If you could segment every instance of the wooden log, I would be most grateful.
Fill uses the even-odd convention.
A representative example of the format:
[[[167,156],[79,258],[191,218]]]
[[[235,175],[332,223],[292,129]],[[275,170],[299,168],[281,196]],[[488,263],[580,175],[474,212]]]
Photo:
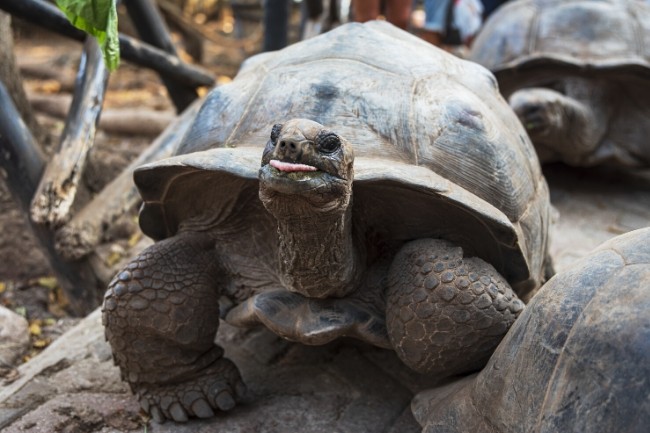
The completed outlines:
[[[38,123],[28,102],[21,75],[16,60],[11,21],[11,16],[0,11],[0,79],[6,87],[22,117],[34,135],[38,142],[43,143],[46,136],[46,132]]]
[[[176,117],[173,111],[167,111],[143,110],[131,108],[118,109],[104,110],[100,119],[99,128],[107,133],[134,136],[146,136],[154,138],[163,132],[168,125],[173,122]]]
[[[134,39],[119,33],[120,54],[123,59],[130,61],[139,66],[149,68],[165,74],[179,83],[185,84],[193,87],[210,86],[214,85],[215,79],[211,73],[200,67],[183,63],[178,57],[168,54],[163,51],[143,42]],[[1,0],[0,9],[7,11],[12,15],[77,41],[85,41],[86,33],[76,28],[70,24],[64,14],[54,6],[41,0]]]
[[[17,199],[23,209],[28,212],[33,194],[45,167],[45,156],[18,112],[12,98],[4,84],[0,80],[0,139],[2,143],[0,157],[0,162],[7,174],[6,178],[13,196]]]
[[[21,206],[35,237],[47,253],[46,256],[59,283],[69,298],[71,311],[80,316],[87,314],[99,304],[100,300],[98,286],[94,271],[87,261],[83,260],[68,262],[64,261],[56,252],[54,245],[53,233],[43,226],[34,224],[28,218],[31,199],[45,166],[45,158],[26,125],[23,121],[5,87],[0,80],[0,166],[6,174],[5,178],[11,192],[15,199]]]
[[[125,36],[120,33],[120,51],[123,58],[132,61],[134,64],[152,69],[174,79],[179,83],[188,85],[194,87],[212,87],[215,83],[215,77],[209,72],[194,65],[190,65],[183,62],[177,57],[172,55],[167,54],[160,50],[154,48],[147,44]]]
[[[156,137],[176,118],[174,112],[169,110],[161,111],[149,109],[127,108],[117,108],[113,109],[103,109],[97,128],[108,133],[122,135]],[[60,119],[65,119],[68,113],[71,101],[71,96],[67,94],[29,94],[28,98],[35,112]]]
[[[103,102],[109,74],[102,57],[101,51],[95,38],[86,38],[74,95],[58,149],[46,168],[32,202],[31,215],[33,222],[54,228],[58,227],[70,219],[70,211],[77,195],[89,151],[94,143],[96,128]]]
[[[177,56],[176,48],[171,38],[169,31],[156,6],[151,0],[129,0],[124,3],[130,16],[134,23],[138,23],[135,27],[140,38],[144,41],[172,55]],[[195,88],[189,85],[179,83],[164,72],[159,72],[160,77],[167,89],[170,97],[177,109],[177,112],[181,112],[193,101],[199,96]]]
[[[125,169],[122,174],[109,184],[98,194],[68,223],[59,229],[56,236],[56,250],[64,257],[70,260],[78,260],[91,253],[96,246],[103,241],[105,229],[121,216],[135,208],[141,201],[137,190],[133,182],[133,171],[140,165],[170,156],[174,153],[192,122],[201,104],[201,100],[197,100],[186,109],[149,147],[145,152]]]
[[[68,69],[64,69],[57,66],[54,58],[44,63],[42,59],[36,58],[33,59],[27,58],[18,59],[18,67],[23,78],[42,80],[46,81],[49,80],[57,82],[59,86],[57,91],[62,92],[71,93],[74,91],[75,79],[75,73]]]
[[[70,94],[57,93],[59,94],[28,94],[28,98],[31,105],[35,112],[59,119],[64,120],[67,116],[70,108],[72,97]]]

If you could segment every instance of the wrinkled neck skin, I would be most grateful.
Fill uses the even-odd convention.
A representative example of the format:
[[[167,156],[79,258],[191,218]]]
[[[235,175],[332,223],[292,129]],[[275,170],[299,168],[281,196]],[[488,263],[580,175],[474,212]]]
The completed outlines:
[[[279,261],[280,277],[287,289],[312,298],[342,297],[350,293],[358,286],[361,272],[360,255],[355,245],[352,230],[351,205],[347,204],[343,209],[337,206],[326,210],[315,209],[312,205],[294,200],[287,200],[286,205],[278,203],[273,212],[277,220],[279,239]]]

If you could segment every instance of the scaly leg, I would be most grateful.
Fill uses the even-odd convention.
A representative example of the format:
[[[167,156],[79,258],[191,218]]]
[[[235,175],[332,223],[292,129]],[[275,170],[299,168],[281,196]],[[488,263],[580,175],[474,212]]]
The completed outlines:
[[[387,295],[387,327],[390,339],[400,359],[417,372],[445,376],[477,370],[484,365],[524,306],[507,283],[492,266],[478,258],[463,258],[463,250],[444,240],[423,239],[407,243],[396,255],[389,272],[389,285]]]
[[[509,103],[526,129],[533,143],[537,149],[542,163],[551,160],[552,156],[546,156],[548,151],[556,153],[562,161],[571,164],[579,164],[591,155],[600,144],[602,137],[607,130],[608,125],[606,114],[598,110],[598,104],[592,105],[549,89],[541,88],[526,88],[513,93],[509,99]]]
[[[141,253],[112,280],[105,295],[102,311],[106,337],[112,348],[116,364],[120,367],[123,379],[129,382],[143,409],[159,422],[169,419],[182,422],[193,416],[204,418],[213,416],[216,409],[229,410],[246,390],[235,364],[223,357],[223,350],[214,343],[219,321],[220,268],[214,249],[214,242],[203,235],[185,233],[156,243]]]

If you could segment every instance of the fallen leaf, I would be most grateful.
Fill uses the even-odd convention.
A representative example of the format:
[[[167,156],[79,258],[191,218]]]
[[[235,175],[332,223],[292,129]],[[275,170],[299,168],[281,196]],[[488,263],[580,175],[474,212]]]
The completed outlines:
[[[29,332],[30,334],[35,336],[39,336],[42,334],[42,330],[39,321],[35,321],[30,324],[29,328]]]
[[[142,238],[142,233],[140,232],[136,232],[130,237],[127,243],[129,247],[132,247],[136,245],[138,241]]]
[[[106,264],[111,267],[118,263],[121,258],[122,258],[122,254],[118,253],[120,252],[111,252],[105,260]]]
[[[62,288],[59,287],[52,292],[53,296],[53,300],[48,304],[48,311],[56,317],[63,317],[67,314],[65,310],[70,304],[68,299],[65,293]]]
[[[33,347],[39,349],[45,348],[46,346],[50,344],[51,340],[48,338],[44,339],[39,339],[35,340],[32,344]]]
[[[46,276],[48,277],[41,277],[37,279],[38,284],[43,287],[49,288],[50,289],[54,289],[58,286],[58,282],[56,278],[57,277],[50,276]]]

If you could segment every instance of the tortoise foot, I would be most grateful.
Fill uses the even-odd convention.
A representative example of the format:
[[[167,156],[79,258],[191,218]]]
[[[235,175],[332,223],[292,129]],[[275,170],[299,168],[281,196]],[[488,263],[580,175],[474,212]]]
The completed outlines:
[[[389,285],[387,295],[387,331],[400,360],[419,373],[445,376],[473,371],[482,367],[524,307],[504,278],[489,264],[477,257],[463,258],[463,250],[446,241],[437,239],[423,239],[407,243],[394,259],[389,275]]]
[[[594,151],[599,144],[608,124],[605,115],[597,109],[597,104],[590,105],[550,89],[542,88],[526,88],[512,94],[509,99],[510,106],[515,112],[524,126],[536,147],[542,147],[557,153],[565,161],[578,163]]]
[[[186,422],[190,417],[207,418],[214,416],[217,411],[227,411],[233,408],[246,392],[246,388],[234,363],[225,358],[220,358],[207,368],[195,373],[194,377],[180,383],[162,385],[152,384],[139,384],[134,386],[142,409],[153,417],[156,422],[161,423],[168,419],[178,422]]]

